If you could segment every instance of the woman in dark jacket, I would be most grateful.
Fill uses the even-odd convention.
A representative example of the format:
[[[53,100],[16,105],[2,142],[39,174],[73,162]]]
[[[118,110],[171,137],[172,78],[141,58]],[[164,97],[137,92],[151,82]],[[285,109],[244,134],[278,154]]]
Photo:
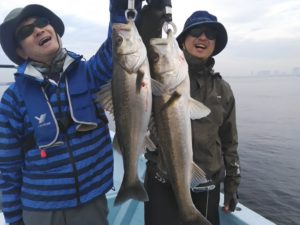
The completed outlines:
[[[228,83],[222,79],[219,73],[213,71],[214,61],[213,57],[222,51],[225,47],[227,43],[227,34],[226,30],[222,24],[218,22],[216,17],[206,11],[196,11],[187,19],[183,30],[177,38],[179,44],[184,53],[189,66],[189,71],[191,91],[191,97],[205,104],[212,111],[207,117],[196,120],[192,120],[192,131],[193,155],[195,163],[205,171],[209,179],[211,179],[215,186],[213,190],[197,187],[191,191],[193,201],[198,210],[214,225],[220,225],[219,218],[220,182],[224,180],[224,192],[225,196],[224,205],[224,212],[234,211],[237,203],[237,191],[240,181],[239,155],[237,151],[238,141],[236,124],[235,105],[235,100],[231,89]],[[145,202],[145,225],[175,225],[180,224],[177,206],[170,184],[161,182],[156,176],[155,167],[155,163],[149,161],[147,165],[146,179],[145,182],[149,197],[149,202]]]

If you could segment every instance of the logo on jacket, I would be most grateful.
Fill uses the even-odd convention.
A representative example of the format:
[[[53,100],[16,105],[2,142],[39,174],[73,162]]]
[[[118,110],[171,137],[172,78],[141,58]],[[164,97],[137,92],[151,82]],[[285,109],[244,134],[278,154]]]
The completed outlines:
[[[35,116],[35,119],[37,119],[39,123],[40,124],[44,123],[46,118],[46,112],[45,114],[41,114],[38,118],[38,116]]]
[[[45,123],[46,117],[47,114],[46,113],[42,114],[38,117],[38,116],[33,117],[38,121],[39,127],[41,127],[45,126],[50,125],[50,122]]]

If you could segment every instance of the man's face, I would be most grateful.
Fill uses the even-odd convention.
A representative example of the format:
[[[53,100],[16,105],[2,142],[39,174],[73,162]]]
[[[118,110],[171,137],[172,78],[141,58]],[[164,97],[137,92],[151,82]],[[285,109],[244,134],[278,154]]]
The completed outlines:
[[[17,50],[18,55],[25,59],[29,58],[39,62],[46,63],[51,62],[59,48],[59,45],[55,30],[49,23],[42,21],[39,26],[38,20],[41,18],[31,17],[21,23],[18,27],[16,31],[16,37],[19,42],[19,46],[20,46]],[[22,35],[22,31],[27,30],[27,35]],[[33,27],[32,32],[28,32],[28,28]]]
[[[206,61],[212,54],[215,48],[216,35],[215,31],[208,27],[202,26],[198,27],[196,27],[190,30],[187,34],[185,40],[183,44],[183,48],[185,48],[189,54],[204,61]]]

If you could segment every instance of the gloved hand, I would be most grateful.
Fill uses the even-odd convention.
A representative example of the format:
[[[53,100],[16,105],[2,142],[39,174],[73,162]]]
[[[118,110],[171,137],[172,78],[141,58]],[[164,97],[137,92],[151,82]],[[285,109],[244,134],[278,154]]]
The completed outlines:
[[[146,153],[144,155],[145,158],[153,163],[157,164],[159,160],[158,152],[156,151],[152,151],[146,150]]]
[[[172,7],[171,0],[146,0],[149,6],[150,6],[157,9],[162,9],[166,7],[167,6],[168,6]]]
[[[128,0],[110,0],[111,7],[114,9],[125,10],[128,8]],[[145,0],[135,0],[135,8],[140,7],[142,3]]]
[[[234,212],[237,204],[238,202],[238,196],[237,192],[233,192],[235,193],[225,193],[224,196],[224,206],[223,210],[226,212],[230,212],[228,211]]]
[[[149,46],[149,42],[151,38],[160,38],[162,35],[162,28],[165,21],[164,17],[165,13],[164,10],[160,9],[156,9],[148,5],[145,5],[141,11],[140,13],[140,17],[137,23],[137,27],[142,38],[144,43],[145,43],[147,50]]]

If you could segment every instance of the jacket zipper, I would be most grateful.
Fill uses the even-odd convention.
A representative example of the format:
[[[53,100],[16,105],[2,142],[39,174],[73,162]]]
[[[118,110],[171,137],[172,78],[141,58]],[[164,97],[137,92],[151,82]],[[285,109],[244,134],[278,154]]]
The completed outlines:
[[[73,172],[73,176],[75,181],[75,185],[76,193],[77,204],[80,204],[80,194],[79,189],[78,172],[75,164],[75,160],[74,157],[72,153],[69,139],[67,131],[67,128],[62,131],[64,136],[64,140],[66,144],[67,150],[68,153],[70,158],[70,162],[72,166]],[[62,114],[62,105],[60,95],[60,89],[58,85],[56,91],[58,106],[59,115],[61,118]]]
[[[69,141],[69,138],[67,133],[64,134],[65,138],[64,138],[66,143],[68,154],[69,152],[70,162],[71,163],[73,170],[73,174],[75,182],[75,186],[76,192],[77,203],[80,204],[80,195],[79,188],[78,173],[77,169],[75,165],[75,162],[74,157],[72,153]]]

